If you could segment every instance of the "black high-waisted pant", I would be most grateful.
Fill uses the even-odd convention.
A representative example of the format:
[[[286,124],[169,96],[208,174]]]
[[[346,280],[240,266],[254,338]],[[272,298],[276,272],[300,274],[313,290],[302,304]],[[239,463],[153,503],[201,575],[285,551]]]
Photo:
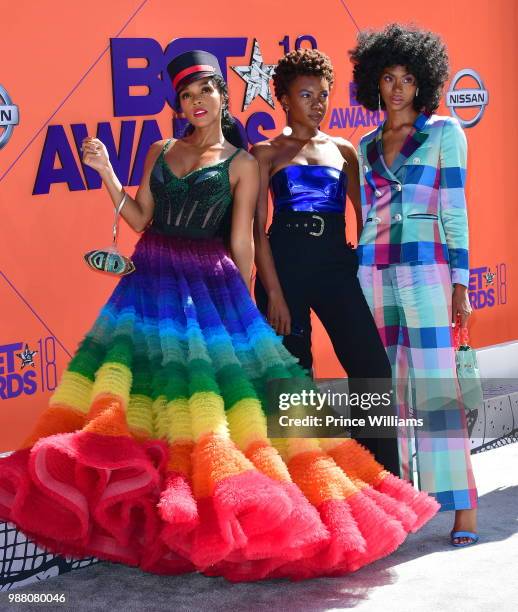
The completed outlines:
[[[268,232],[272,252],[278,276],[291,316],[291,334],[284,337],[283,344],[300,362],[303,367],[311,370],[312,366],[310,309],[314,311],[327,331],[338,359],[350,378],[391,380],[391,366],[374,321],[357,278],[358,262],[356,252],[346,244],[344,215],[336,213],[322,213],[315,215],[311,213],[297,212],[276,215]],[[373,452],[378,461],[394,474],[399,475],[397,441],[395,432],[392,438],[355,438]],[[261,282],[257,277],[255,285],[255,297],[258,308],[266,316],[269,299]],[[352,416],[366,417],[364,410],[353,410]]]

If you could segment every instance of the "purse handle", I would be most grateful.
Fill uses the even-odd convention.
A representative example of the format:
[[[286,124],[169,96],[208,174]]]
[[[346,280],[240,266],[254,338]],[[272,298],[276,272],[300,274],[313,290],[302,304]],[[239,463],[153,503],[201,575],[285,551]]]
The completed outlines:
[[[456,320],[455,325],[453,332],[454,340],[454,348],[457,349],[461,346],[469,346],[469,333],[467,327],[461,327],[460,320],[460,315],[458,315]]]
[[[116,247],[117,240],[118,234],[118,222],[120,213],[126,201],[128,194],[125,192],[123,197],[119,205],[115,209],[115,213],[112,232],[113,234],[113,246]]]

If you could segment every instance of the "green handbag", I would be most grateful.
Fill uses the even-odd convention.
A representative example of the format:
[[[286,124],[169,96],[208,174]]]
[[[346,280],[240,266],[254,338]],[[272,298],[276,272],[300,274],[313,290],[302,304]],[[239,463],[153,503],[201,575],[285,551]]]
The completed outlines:
[[[455,352],[457,375],[464,405],[465,411],[467,415],[475,416],[473,413],[483,406],[483,393],[476,353],[470,346],[467,328],[461,328],[458,321],[454,331],[455,345]]]

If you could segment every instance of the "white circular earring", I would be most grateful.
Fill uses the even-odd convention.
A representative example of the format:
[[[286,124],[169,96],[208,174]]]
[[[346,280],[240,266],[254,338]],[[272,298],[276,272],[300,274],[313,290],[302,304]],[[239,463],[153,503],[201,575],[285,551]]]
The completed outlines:
[[[417,98],[419,95],[419,87],[417,87],[416,90],[415,97]]]
[[[285,136],[290,136],[293,132],[292,128],[288,125],[284,125],[286,126],[282,129],[282,134]],[[288,123],[288,109],[286,108],[284,108],[284,110],[286,114],[286,120]]]

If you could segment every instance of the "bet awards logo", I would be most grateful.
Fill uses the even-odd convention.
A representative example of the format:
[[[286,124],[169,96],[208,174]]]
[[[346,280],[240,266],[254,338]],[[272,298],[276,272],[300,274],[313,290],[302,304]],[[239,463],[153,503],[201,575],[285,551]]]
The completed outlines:
[[[38,351],[30,349],[27,343],[18,342],[0,346],[0,399],[10,399],[18,396],[22,394],[33,395],[37,389],[37,384],[34,358]]]
[[[505,263],[500,263],[490,266],[482,266],[470,269],[469,287],[468,289],[471,306],[476,310],[507,304],[507,267]]]
[[[13,105],[9,95],[5,88],[0,85],[0,150],[7,144],[11,137],[14,128],[19,122],[18,106]]]
[[[56,340],[52,335],[45,338],[34,339],[30,341],[14,342],[0,345],[0,400],[8,400],[24,395],[32,395],[38,391],[53,391],[57,385],[57,367]]]
[[[356,98],[357,88],[356,84],[349,82],[349,105],[346,107],[339,107],[331,109],[331,117],[329,123],[329,129],[338,128],[378,127],[386,117],[385,111],[370,111],[361,106]]]
[[[145,160],[150,144],[166,137],[156,118],[166,104],[172,109],[176,109],[176,98],[166,67],[173,57],[191,49],[202,49],[217,56],[224,79],[230,71],[239,77],[244,94],[242,108],[247,113],[246,117],[236,118],[237,126],[246,143],[253,144],[275,135],[279,131],[274,114],[275,104],[270,81],[278,58],[290,50],[305,47],[318,48],[317,40],[309,33],[294,38],[286,35],[278,43],[277,54],[264,56],[258,39],[245,36],[223,37],[176,38],[163,48],[159,41],[152,38],[110,38],[113,117],[98,123],[96,129],[79,122],[68,125],[54,124],[48,125],[32,194],[48,194],[53,184],[65,183],[70,191],[100,189],[102,185],[99,173],[81,163],[80,143],[88,134],[94,135],[105,143],[119,179],[124,186],[138,186],[142,178]],[[185,119],[174,116],[172,123],[172,136],[181,136],[185,127]],[[140,60],[145,66],[133,66],[134,60]],[[146,91],[137,94],[133,91],[136,86]],[[237,97],[232,93],[231,101]]]
[[[464,128],[474,127],[481,119],[488,103],[488,92],[485,88],[480,75],[472,69],[463,69],[455,74],[450,84],[450,88],[446,94],[446,103],[449,108],[452,116],[456,117]],[[457,110],[466,108],[477,109],[474,116],[472,110],[470,114],[462,112],[460,116]],[[458,87],[461,80],[464,87]]]

